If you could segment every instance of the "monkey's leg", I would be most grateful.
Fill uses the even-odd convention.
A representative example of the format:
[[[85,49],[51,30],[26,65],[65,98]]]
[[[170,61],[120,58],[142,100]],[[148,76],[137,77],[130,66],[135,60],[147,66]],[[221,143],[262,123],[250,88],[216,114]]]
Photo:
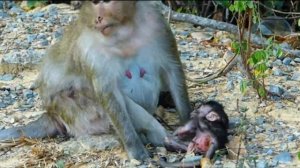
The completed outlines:
[[[119,90],[117,89],[113,90],[113,94],[99,92],[99,88],[96,87],[97,91],[101,94],[100,99],[105,99],[108,101],[102,100],[100,100],[100,101],[111,120],[117,134],[120,138],[123,145],[128,154],[129,158],[133,158],[141,160],[149,158],[149,155],[140,138],[135,130],[126,108],[126,103],[123,96]]]
[[[39,118],[39,119],[28,124],[24,126],[15,127],[3,130],[0,131],[0,140],[4,140],[15,139],[22,137],[22,136],[30,138],[37,138],[52,137],[56,135],[65,133],[65,128],[63,125],[56,121],[52,118],[46,113]]]
[[[185,82],[185,78],[183,70],[182,71],[181,66],[175,66],[177,65],[173,66],[169,66],[170,68],[166,70],[167,77],[167,81],[172,97],[173,98],[177,109],[179,113],[181,122],[183,123],[189,120],[190,118],[191,107],[189,101],[188,95]]]
[[[128,97],[125,97],[127,107],[129,115],[131,116],[131,119],[138,133],[145,133],[147,140],[148,141],[144,143],[149,143],[149,142],[156,146],[163,146],[164,144],[164,140],[167,135],[166,131],[162,125],[149,113],[143,108]]]

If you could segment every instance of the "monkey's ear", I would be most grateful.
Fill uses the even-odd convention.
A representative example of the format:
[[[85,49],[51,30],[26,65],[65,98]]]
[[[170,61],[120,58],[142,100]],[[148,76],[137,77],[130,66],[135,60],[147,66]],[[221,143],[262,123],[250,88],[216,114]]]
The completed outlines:
[[[209,112],[206,116],[206,119],[209,121],[215,121],[220,120],[220,116],[218,115],[219,114],[213,111]]]

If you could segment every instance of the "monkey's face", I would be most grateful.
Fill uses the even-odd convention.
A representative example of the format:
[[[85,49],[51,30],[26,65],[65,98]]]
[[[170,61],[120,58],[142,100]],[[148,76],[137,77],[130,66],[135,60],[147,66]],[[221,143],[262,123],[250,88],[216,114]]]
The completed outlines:
[[[93,19],[95,20],[95,25],[96,29],[100,31],[104,36],[110,36],[114,34],[120,27],[125,25],[130,22],[132,22],[134,14],[135,14],[136,2],[134,1],[111,1],[107,0],[101,1],[97,0],[93,0],[93,7],[97,16]]]

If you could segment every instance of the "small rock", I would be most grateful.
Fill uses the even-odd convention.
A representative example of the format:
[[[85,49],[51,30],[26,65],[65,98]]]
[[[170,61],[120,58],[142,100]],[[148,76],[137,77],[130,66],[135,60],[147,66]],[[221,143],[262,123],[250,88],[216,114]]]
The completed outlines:
[[[6,18],[10,16],[5,12],[0,11],[0,18],[3,18],[1,19]]]
[[[165,147],[158,147],[156,148],[156,152],[158,155],[162,155],[163,156],[167,154],[167,151]]]
[[[191,53],[189,52],[181,52],[181,53],[180,57],[185,60],[189,60],[190,56],[191,58]]]
[[[288,163],[292,161],[292,157],[290,153],[288,152],[283,152],[275,156],[273,160],[274,160],[280,163]]]
[[[189,36],[190,34],[190,32],[188,31],[184,31],[180,32],[180,35],[185,36]]]
[[[35,97],[34,96],[33,91],[28,89],[27,89],[23,91],[24,98],[27,99]]]
[[[63,33],[63,29],[57,29],[54,33],[54,38],[58,39],[62,37]]]
[[[40,40],[48,39],[46,38],[48,37],[44,34],[38,34],[36,38]]]
[[[6,108],[6,104],[1,101],[0,102],[0,108]]]
[[[270,93],[274,94],[278,96],[281,96],[285,91],[284,90],[281,86],[275,85],[269,85],[269,90],[268,88],[269,92],[272,92]]]
[[[6,96],[7,96],[11,93],[7,90],[6,90],[1,93]]]
[[[2,120],[7,123],[13,124],[15,121],[16,120],[12,117],[8,118],[3,118]]]
[[[227,84],[226,85],[226,89],[230,91],[234,89],[234,85],[232,80],[228,80]]]
[[[300,72],[298,71],[299,72],[294,72],[291,78],[291,80],[298,81],[300,81]]]
[[[21,8],[20,8],[16,6],[14,6],[8,11],[10,15],[18,15],[24,12],[23,11]]]
[[[266,130],[263,128],[259,127],[255,127],[256,132],[258,133],[262,133]]]
[[[43,12],[39,11],[37,13],[36,11],[33,15],[33,17],[44,17],[45,14]]]
[[[282,61],[279,59],[277,59],[277,60],[273,62],[273,66],[278,66],[282,65]]]
[[[276,102],[275,105],[275,106],[277,109],[281,109],[285,106],[280,102]]]
[[[266,160],[258,160],[256,166],[258,168],[268,168],[268,164]]]
[[[225,38],[220,40],[221,45],[230,46],[232,42],[232,39],[228,38]]]
[[[295,135],[291,134],[293,135],[289,135],[288,137],[288,141],[294,141],[296,139]]]
[[[287,57],[283,59],[282,63],[285,65],[289,65],[291,63],[292,59],[289,57]]]
[[[276,167],[278,165],[278,161],[273,159],[270,164],[271,167]]]
[[[300,63],[300,58],[296,58],[293,60],[297,63]]]
[[[31,43],[37,38],[37,35],[35,34],[31,34],[27,35],[27,40],[30,44]]]
[[[300,91],[298,87],[293,86],[293,88],[292,86],[289,90],[289,92],[294,93],[298,93]]]
[[[287,145],[288,148],[292,150],[295,149],[297,149],[297,143],[295,142],[289,142]]]
[[[268,149],[266,153],[268,155],[272,155],[273,153],[273,149]]]
[[[186,45],[188,43],[185,41],[181,41],[180,40],[179,45]]]
[[[214,53],[212,56],[213,60],[214,59],[220,58],[220,55],[218,53]]]
[[[294,61],[291,61],[290,65],[295,66],[298,64]]]
[[[282,49],[283,48],[291,50],[292,49],[291,45],[290,45],[286,42],[282,42],[284,43],[280,43],[279,45]]]
[[[58,10],[56,6],[54,5],[53,5],[48,8],[49,16],[55,16],[55,18],[57,14],[58,16]]]
[[[48,40],[44,39],[46,40],[41,41],[41,45],[44,46],[48,46],[49,44]]]
[[[5,81],[10,81],[14,79],[16,77],[14,75],[10,74],[5,74],[0,76],[0,80]]]
[[[265,118],[262,116],[261,116],[256,119],[256,123],[259,125],[261,125],[265,123]]]
[[[198,52],[197,55],[202,58],[207,58],[209,55],[206,51],[202,50]]]
[[[241,120],[240,118],[230,118],[229,123],[229,127],[230,129],[233,128],[237,127],[239,124],[240,126]]]
[[[278,68],[273,68],[273,75],[278,76],[282,76],[283,74],[282,70]]]

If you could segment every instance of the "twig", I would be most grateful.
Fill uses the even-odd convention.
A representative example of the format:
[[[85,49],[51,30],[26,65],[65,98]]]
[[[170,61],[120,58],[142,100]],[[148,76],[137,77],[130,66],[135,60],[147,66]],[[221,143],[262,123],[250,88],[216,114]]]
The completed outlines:
[[[241,149],[241,145],[243,136],[240,136],[239,144],[238,149],[237,158],[236,167],[238,167],[240,154]],[[241,114],[239,108],[239,99],[237,99],[236,104],[237,106],[237,110],[239,114]]]
[[[277,13],[283,14],[287,14],[300,15],[300,13],[298,12],[284,12],[279,10],[273,9],[269,7],[258,1],[253,1],[253,2],[258,4],[262,6],[267,9]]]
[[[187,80],[193,82],[201,84],[202,83],[206,83],[206,82],[214,79],[224,75],[236,64],[234,63],[232,63],[235,59],[237,55],[237,53],[236,53],[223,68],[219,70],[215,73],[210,74],[205,77],[204,77],[200,79],[195,79],[188,77],[186,77]]]

